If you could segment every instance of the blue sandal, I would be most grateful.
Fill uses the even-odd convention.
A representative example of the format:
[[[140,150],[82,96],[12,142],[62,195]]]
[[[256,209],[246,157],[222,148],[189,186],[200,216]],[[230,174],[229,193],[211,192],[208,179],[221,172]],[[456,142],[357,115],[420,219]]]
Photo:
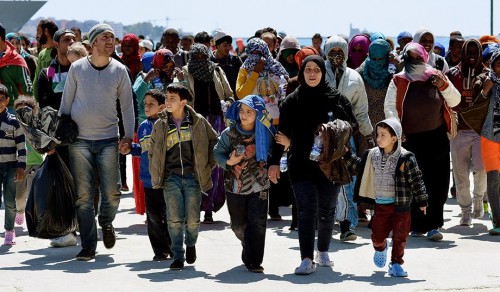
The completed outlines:
[[[382,251],[375,251],[373,258],[374,263],[377,267],[382,268],[385,266],[387,260],[388,242],[386,242],[386,245],[384,250]]]

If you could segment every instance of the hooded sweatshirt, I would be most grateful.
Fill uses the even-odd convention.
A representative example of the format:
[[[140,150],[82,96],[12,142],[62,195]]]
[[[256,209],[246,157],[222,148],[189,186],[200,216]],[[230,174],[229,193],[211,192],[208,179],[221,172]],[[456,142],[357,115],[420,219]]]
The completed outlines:
[[[382,204],[395,203],[395,191],[394,193],[395,185],[394,174],[396,170],[397,164],[402,151],[401,141],[402,133],[402,126],[396,118],[388,118],[378,123],[377,126],[383,123],[387,124],[396,134],[397,138],[397,148],[393,151],[387,154],[385,153],[384,149],[377,147],[372,149],[373,153],[371,157],[374,170],[376,203]]]
[[[458,65],[450,69],[447,74],[446,74],[455,87],[461,94],[461,100],[459,105],[454,108],[454,110],[460,112],[461,109],[471,106],[478,98],[483,98],[480,95],[482,88],[482,84],[486,77],[486,69],[482,63],[481,44],[476,39],[472,39],[465,42],[461,52],[462,60]],[[474,56],[475,60],[474,64],[469,64],[468,48],[475,45],[477,49],[477,54]],[[458,114],[458,130],[469,130],[471,129],[463,119],[461,114]]]

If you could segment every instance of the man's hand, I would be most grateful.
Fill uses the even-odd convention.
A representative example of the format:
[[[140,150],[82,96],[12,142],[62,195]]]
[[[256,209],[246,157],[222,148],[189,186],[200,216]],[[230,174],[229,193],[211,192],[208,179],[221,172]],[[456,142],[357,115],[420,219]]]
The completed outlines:
[[[130,150],[127,150],[131,148],[132,140],[131,138],[125,137],[124,136],[119,142],[118,148],[121,154],[126,155],[123,153],[128,151]]]
[[[255,66],[253,71],[259,74],[264,70],[264,67],[266,62],[264,58],[261,58],[257,64]]]
[[[270,181],[274,183],[275,184],[277,184],[279,179],[280,179],[280,169],[278,165],[271,165],[268,170],[268,174]]]
[[[426,214],[426,208],[428,207],[420,207],[420,209],[424,214],[425,216]]]
[[[144,82],[148,83],[156,77],[158,77],[161,70],[152,68],[146,75],[144,79]]]

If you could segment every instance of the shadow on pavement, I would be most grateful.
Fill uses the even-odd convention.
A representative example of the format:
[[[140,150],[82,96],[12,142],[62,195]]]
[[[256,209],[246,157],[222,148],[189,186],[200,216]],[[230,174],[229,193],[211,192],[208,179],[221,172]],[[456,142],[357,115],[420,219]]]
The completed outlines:
[[[174,281],[174,280],[178,281],[187,280],[187,279],[191,280],[196,278],[209,279],[213,281],[214,277],[205,272],[197,271],[194,266],[185,266],[183,270],[170,271],[167,265],[163,271],[141,274],[138,275],[140,278],[147,279],[152,282],[163,282]]]

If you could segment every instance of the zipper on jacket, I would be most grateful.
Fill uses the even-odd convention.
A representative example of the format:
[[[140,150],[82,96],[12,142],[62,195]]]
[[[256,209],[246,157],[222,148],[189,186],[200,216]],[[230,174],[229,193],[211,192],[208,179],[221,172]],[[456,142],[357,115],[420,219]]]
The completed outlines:
[[[181,125],[180,123],[178,127],[176,124],[177,129],[177,133],[179,141],[178,143],[179,151],[179,155],[181,166],[181,175],[184,176],[184,169],[182,157],[181,136],[180,131]]]

